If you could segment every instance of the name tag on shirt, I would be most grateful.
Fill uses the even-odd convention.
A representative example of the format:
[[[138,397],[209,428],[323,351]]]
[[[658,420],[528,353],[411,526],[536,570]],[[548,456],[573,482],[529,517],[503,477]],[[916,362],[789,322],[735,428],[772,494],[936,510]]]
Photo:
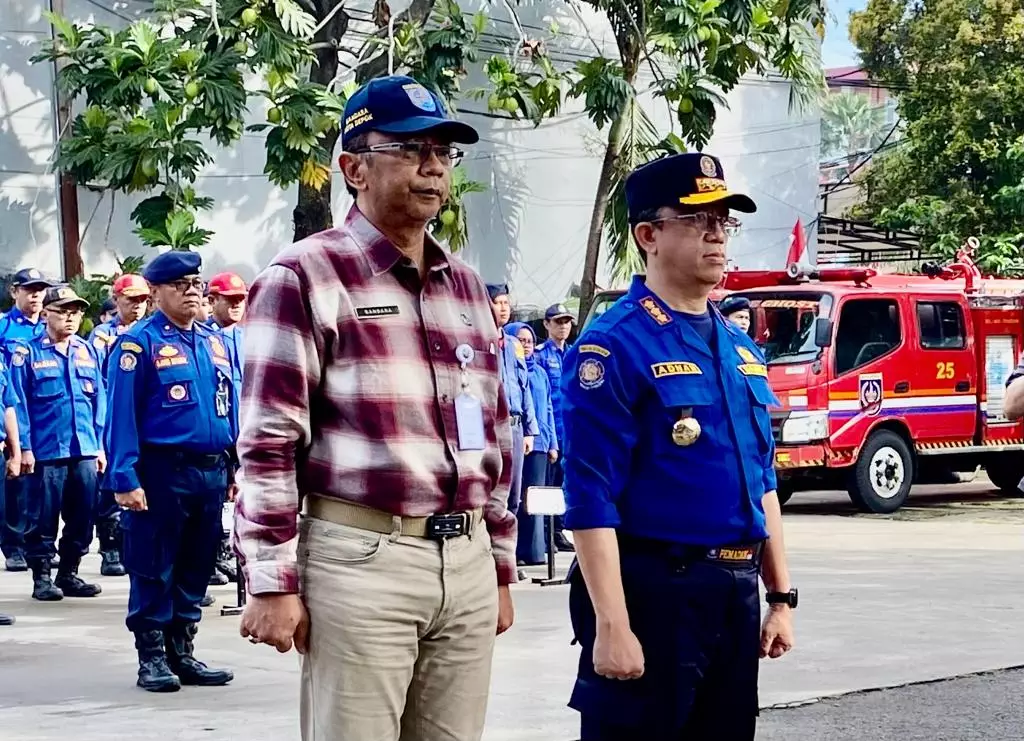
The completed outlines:
[[[464,393],[457,395],[455,401],[456,419],[460,450],[483,450],[485,446],[485,438],[482,406],[480,401],[471,395]]]

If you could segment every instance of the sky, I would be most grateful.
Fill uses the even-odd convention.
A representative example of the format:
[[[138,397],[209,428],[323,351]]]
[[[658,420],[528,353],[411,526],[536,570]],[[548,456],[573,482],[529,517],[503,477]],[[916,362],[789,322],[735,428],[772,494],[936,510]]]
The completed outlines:
[[[850,10],[862,10],[866,6],[867,0],[832,0],[826,4],[830,13],[834,17],[828,25],[823,46],[823,61],[825,68],[857,65],[859,62],[856,50],[849,39],[847,30]]]

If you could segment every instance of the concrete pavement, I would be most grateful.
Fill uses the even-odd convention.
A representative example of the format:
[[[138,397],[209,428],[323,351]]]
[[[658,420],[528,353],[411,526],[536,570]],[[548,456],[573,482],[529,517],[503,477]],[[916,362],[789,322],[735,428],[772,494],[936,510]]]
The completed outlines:
[[[794,581],[801,589],[796,652],[784,659],[763,664],[761,704],[767,707],[871,688],[897,685],[1024,664],[1024,633],[1018,629],[1024,594],[1020,584],[1024,555],[1024,502],[996,499],[982,483],[928,488],[934,495],[914,497],[909,508],[891,516],[856,516],[843,494],[798,494],[786,512],[787,533]],[[132,640],[123,627],[127,580],[97,577],[105,593],[96,599],[43,604],[29,600],[29,578],[23,574],[0,573],[0,611],[17,614],[18,625],[0,629],[0,741],[57,741],[73,733],[78,741],[177,741],[266,738],[283,741],[297,740],[297,661],[294,655],[282,656],[265,647],[254,647],[237,637],[237,618],[220,618],[217,607],[232,600],[233,587],[214,588],[219,603],[207,610],[196,646],[201,659],[235,669],[237,680],[228,688],[186,690],[160,697],[136,689]],[[576,717],[565,706],[578,655],[567,624],[565,587],[516,586],[517,622],[496,649],[487,741],[522,741],[575,739]],[[91,579],[98,573],[98,560],[91,555],[82,570]]]

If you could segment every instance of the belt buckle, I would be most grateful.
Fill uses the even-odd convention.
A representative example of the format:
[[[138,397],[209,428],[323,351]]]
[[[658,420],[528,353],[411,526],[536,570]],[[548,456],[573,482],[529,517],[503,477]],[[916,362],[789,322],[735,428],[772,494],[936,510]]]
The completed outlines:
[[[444,540],[450,538],[457,537],[467,534],[469,527],[469,515],[465,512],[437,514],[427,517],[426,530],[426,538]]]
[[[758,549],[756,546],[733,546],[709,549],[707,558],[710,560],[732,563],[753,563],[757,557]]]

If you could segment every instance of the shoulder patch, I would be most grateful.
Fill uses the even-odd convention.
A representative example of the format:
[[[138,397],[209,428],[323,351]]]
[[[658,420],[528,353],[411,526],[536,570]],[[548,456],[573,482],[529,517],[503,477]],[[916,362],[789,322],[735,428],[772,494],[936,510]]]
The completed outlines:
[[[137,366],[137,356],[130,354],[122,354],[119,363],[119,367],[122,371],[131,372],[135,370]]]
[[[753,352],[746,347],[742,346],[736,346],[737,353],[744,362],[745,363],[758,363],[760,362]]]
[[[26,355],[20,352],[16,352],[12,355],[11,362],[13,366],[24,366]]]
[[[683,375],[704,375],[701,369],[697,364],[687,361],[673,361],[669,362],[662,362],[650,365],[656,379],[668,376]]]
[[[517,338],[510,338],[512,342],[517,359],[521,360],[525,360],[525,352],[521,344]]]
[[[605,375],[605,369],[602,362],[593,358],[582,361],[579,366],[578,375],[581,387],[585,389],[594,389],[599,387],[603,384]]]
[[[605,357],[609,357],[611,353],[608,349],[596,344],[583,344],[579,346],[579,353],[593,353]]]
[[[764,365],[756,362],[754,363],[746,363],[738,365],[738,369],[743,375],[752,376],[756,376],[767,377],[767,367]]]
[[[638,302],[657,324],[664,326],[672,322],[672,318],[665,312],[657,301],[650,296],[646,296]]]
[[[124,340],[120,342],[120,346],[123,350],[132,352],[137,353],[142,353],[143,349],[140,345],[130,340]]]

